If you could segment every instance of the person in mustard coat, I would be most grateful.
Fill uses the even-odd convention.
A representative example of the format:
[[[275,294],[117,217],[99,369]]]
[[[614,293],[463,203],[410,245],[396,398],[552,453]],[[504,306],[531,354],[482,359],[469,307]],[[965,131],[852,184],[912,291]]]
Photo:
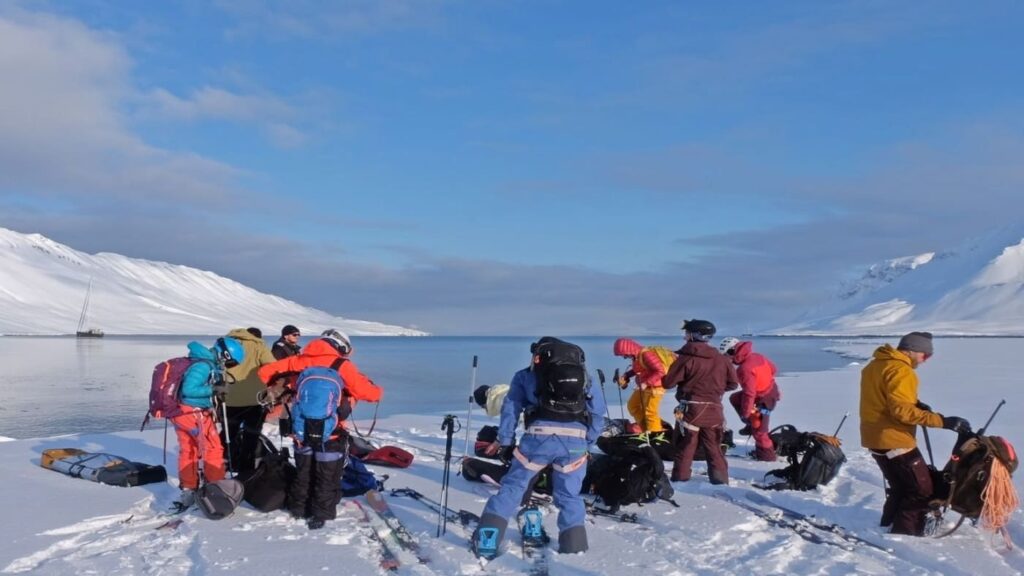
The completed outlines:
[[[902,337],[895,349],[888,343],[876,349],[871,360],[861,372],[860,413],[861,445],[870,451],[889,487],[883,508],[881,526],[891,526],[891,533],[924,536],[926,518],[933,489],[931,474],[916,443],[916,426],[943,428],[959,432],[970,432],[970,424],[963,418],[936,413],[918,399],[919,381],[915,370],[933,355],[932,333],[912,332]]]

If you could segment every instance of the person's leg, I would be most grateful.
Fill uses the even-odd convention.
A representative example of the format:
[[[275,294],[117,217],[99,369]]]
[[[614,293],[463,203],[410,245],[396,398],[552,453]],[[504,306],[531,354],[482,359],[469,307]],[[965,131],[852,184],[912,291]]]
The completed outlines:
[[[883,455],[876,454],[872,452],[872,456],[879,468],[883,477],[883,481],[886,486],[885,491],[885,500],[883,505],[880,523],[880,527],[890,527],[895,517],[899,504],[903,497],[903,493],[904,487],[900,484],[898,479],[893,471],[890,463],[890,459]]]
[[[240,419],[241,431],[232,438],[237,441],[237,448],[232,444],[233,465],[237,471],[251,471],[255,466],[255,460],[266,413],[261,405],[243,407]]]
[[[522,439],[517,450],[527,464],[518,458],[514,458],[508,471],[502,479],[500,491],[490,498],[485,505],[478,528],[473,532],[471,546],[479,557],[493,557],[500,548],[509,519],[519,507],[525,493],[536,474],[552,461],[545,458],[539,451],[540,442],[537,436],[527,434]]]
[[[199,413],[198,419],[201,426],[202,434],[200,441],[200,456],[203,461],[203,474],[206,482],[215,482],[224,478],[226,473],[224,458],[224,451],[220,440],[220,436],[215,425],[215,418],[211,412],[204,411]]]
[[[345,464],[345,455],[338,451],[327,450],[322,452],[314,452],[313,458],[314,460],[310,509],[312,520],[335,520],[337,506],[341,499],[341,481]]]
[[[923,535],[930,501],[933,493],[933,484],[930,472],[920,450],[916,449],[890,460],[894,474],[900,483],[903,491],[902,496],[895,509],[891,533],[919,536]]]
[[[671,476],[671,481],[688,481],[692,473],[692,464],[699,438],[699,433],[700,429],[681,421],[676,427],[680,429],[675,436],[678,447]]]
[[[770,427],[770,414],[762,414],[759,426],[753,430],[753,437],[755,441],[755,458],[759,461],[775,462],[777,458],[773,443],[769,435]]]
[[[178,467],[179,483],[181,490],[196,490],[199,486],[199,453],[197,440],[200,430],[194,414],[186,413],[171,419],[179,444]]]
[[[721,446],[723,431],[721,426],[700,428],[700,441],[706,453],[706,460],[708,464],[708,473],[711,484],[728,484],[728,463],[722,451]]]
[[[587,446],[584,439],[558,437],[559,442],[550,441],[545,445],[549,447],[549,454],[554,457],[555,467],[553,473],[553,502],[559,510],[558,520],[560,553],[574,553],[583,552],[588,549],[587,533],[585,527],[586,511],[585,504],[580,494],[584,478],[586,474]]]
[[[287,501],[287,507],[292,516],[298,518],[305,518],[309,515],[308,506],[313,475],[314,460],[312,450],[307,447],[296,447],[294,452],[296,475],[288,490]]]
[[[662,421],[660,415],[660,405],[664,390],[661,388],[648,388],[641,392],[641,396],[644,412],[644,420],[643,427],[645,431],[653,433],[662,432]]]
[[[641,391],[639,389],[635,389],[628,399],[626,407],[630,415],[637,424],[643,431],[645,423],[644,413],[642,405]]]

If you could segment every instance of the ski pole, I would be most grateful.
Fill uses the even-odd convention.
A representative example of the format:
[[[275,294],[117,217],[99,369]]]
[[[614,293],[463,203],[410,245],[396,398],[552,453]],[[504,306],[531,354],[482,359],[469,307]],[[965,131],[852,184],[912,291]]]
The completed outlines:
[[[442,480],[441,509],[439,513],[437,535],[439,537],[446,532],[447,517],[448,511],[448,491],[450,475],[450,466],[453,437],[457,420],[456,416],[450,414],[445,416],[442,424],[442,428],[446,433],[446,446],[444,460],[444,470]]]
[[[618,393],[620,405],[620,416],[622,420],[625,420],[623,404],[622,393],[622,389],[619,383],[620,375],[620,371],[617,367],[613,374],[613,380],[615,384],[618,389]]]
[[[1004,404],[1006,403],[1005,399],[1002,399],[997,406],[985,424],[977,433],[979,435],[983,435],[993,420],[996,415]]]
[[[597,372],[602,392],[602,394],[605,399],[606,417],[609,422],[611,421],[605,386],[606,378],[604,373],[602,369],[597,369]]]
[[[474,393],[476,386],[476,378],[478,362],[478,356],[474,354],[473,359],[471,377],[470,393],[468,399],[468,405],[469,403],[467,419],[465,444],[463,456],[464,458],[468,455],[468,451],[471,429],[471,422],[473,407],[475,402]]]
[[[834,437],[838,437],[838,434],[848,417],[850,412],[846,412],[843,417],[836,430],[832,436]]]
[[[223,418],[222,423],[226,444],[225,450],[227,458],[228,468],[231,472],[231,477],[234,478],[235,472],[233,465],[231,454],[231,437],[230,430],[228,425],[227,410],[226,402],[222,400],[218,399],[221,405]]]
[[[922,429],[924,436],[926,446],[929,457],[929,461],[932,468],[934,468],[934,461],[930,439],[930,437],[927,428],[922,426]]]

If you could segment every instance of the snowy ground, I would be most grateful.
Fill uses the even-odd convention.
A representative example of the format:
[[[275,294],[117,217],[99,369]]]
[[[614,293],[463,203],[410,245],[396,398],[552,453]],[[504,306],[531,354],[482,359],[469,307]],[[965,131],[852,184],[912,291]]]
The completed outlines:
[[[772,466],[742,458],[750,447],[738,446],[729,460],[733,484],[727,488],[709,486],[698,467],[693,482],[675,484],[679,509],[664,503],[629,508],[641,515],[638,526],[598,518],[588,525],[591,549],[586,555],[552,556],[551,574],[911,574],[984,575],[1019,574],[1024,568],[1024,557],[1019,550],[1000,554],[998,543],[969,525],[945,540],[887,536],[877,525],[882,496],[881,477],[869,456],[859,447],[857,414],[858,368],[855,364],[841,370],[791,375],[780,380],[784,398],[774,420],[831,433],[846,410],[852,413],[841,434],[849,461],[833,484],[810,493],[767,492],[774,501],[843,525],[869,539],[893,548],[893,555],[862,547],[851,552],[806,542],[788,530],[771,527],[735,505],[711,497],[715,490],[727,490],[739,498]],[[161,462],[162,429],[144,431],[0,442],[0,504],[7,513],[0,534],[0,570],[4,573],[61,574],[206,574],[242,572],[248,574],[373,574],[379,572],[376,551],[366,529],[346,506],[339,509],[339,519],[312,533],[282,512],[263,514],[244,506],[232,517],[215,523],[192,511],[176,529],[153,529],[165,521],[156,515],[178,492],[170,483],[125,489],[77,480],[37,467],[40,450],[66,446],[108,452],[151,463]],[[921,397],[939,410],[964,416],[978,428],[1001,397],[1009,402],[989,431],[1022,444],[1021,399],[1015,363],[1024,341],[937,340],[937,355],[921,369]],[[528,568],[517,546],[507,539],[504,554],[482,568],[467,549],[467,531],[449,522],[447,535],[434,539],[438,516],[409,499],[388,497],[393,509],[419,538],[433,559],[429,564],[403,566],[398,573],[433,574],[519,574]],[[376,443],[402,443],[418,456],[413,466],[405,470],[377,469],[378,474],[389,473],[388,488],[413,487],[430,496],[439,496],[444,443],[440,418],[409,414],[379,421],[374,437]],[[450,506],[480,512],[487,491],[453,474]],[[951,443],[951,433],[935,430],[931,434],[937,460],[944,461]],[[853,341],[836,345],[852,358],[865,357],[877,343]],[[1015,542],[1024,542],[1024,524],[1019,510],[1009,526]],[[553,513],[544,518],[549,532],[556,533]],[[1014,479],[1020,492],[1024,474]],[[483,424],[476,413],[473,426]]]

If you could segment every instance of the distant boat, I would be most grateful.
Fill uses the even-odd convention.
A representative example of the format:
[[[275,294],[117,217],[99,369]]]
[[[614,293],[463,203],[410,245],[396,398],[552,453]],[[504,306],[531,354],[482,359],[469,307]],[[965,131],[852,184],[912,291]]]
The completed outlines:
[[[88,307],[90,302],[91,294],[92,279],[90,278],[85,299],[84,301],[76,334],[77,338],[101,338],[104,336],[104,332],[98,328],[92,328],[84,329],[87,318]]]

